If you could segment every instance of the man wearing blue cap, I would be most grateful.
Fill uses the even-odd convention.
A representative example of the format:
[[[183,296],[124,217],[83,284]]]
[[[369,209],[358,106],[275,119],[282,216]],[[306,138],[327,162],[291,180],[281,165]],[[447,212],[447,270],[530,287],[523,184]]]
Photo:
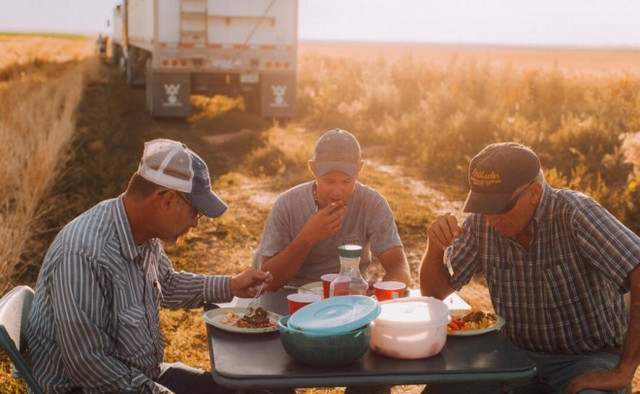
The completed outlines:
[[[364,166],[359,143],[351,133],[341,129],[335,129],[327,132],[317,141],[312,159],[308,161],[308,167],[315,179],[296,186],[283,193],[276,199],[266,222],[260,245],[254,256],[253,265],[273,274],[274,280],[268,287],[271,291],[286,285],[298,287],[320,279],[323,274],[338,272],[340,267],[337,247],[347,244],[361,245],[363,249],[360,264],[361,273],[366,279],[372,251],[376,254],[385,271],[383,279],[399,281],[409,285],[410,279],[409,267],[391,210],[385,198],[375,190],[356,181]]]
[[[252,298],[260,284],[271,281],[271,274],[251,269],[234,276],[210,276],[175,271],[159,240],[171,243],[197,225],[202,215],[214,218],[225,213],[226,205],[211,189],[208,168],[200,157],[180,142],[158,139],[146,143],[140,165],[122,196],[101,202],[66,225],[55,238],[45,257],[37,281],[33,303],[28,322],[28,342],[31,365],[39,385],[48,393],[218,393],[226,391],[215,384],[210,373],[178,363],[163,364],[164,343],[159,324],[159,308],[199,308],[206,303],[227,302],[235,296]]]
[[[526,351],[537,363],[537,376],[534,381],[515,388],[514,392],[574,393],[588,389],[590,393],[625,389],[630,385],[640,359],[640,239],[594,200],[581,193],[565,189],[554,189],[545,182],[537,155],[525,145],[508,142],[488,145],[471,160],[468,175],[470,190],[463,210],[471,214],[460,227],[456,218],[449,213],[440,216],[428,229],[428,242],[420,273],[421,294],[442,299],[467,284],[476,273],[485,276],[494,310],[507,321],[502,330],[515,345]],[[429,385],[427,393],[451,392],[466,393],[494,392],[500,388],[475,384],[459,387]],[[630,315],[623,295],[628,292],[631,300]]]

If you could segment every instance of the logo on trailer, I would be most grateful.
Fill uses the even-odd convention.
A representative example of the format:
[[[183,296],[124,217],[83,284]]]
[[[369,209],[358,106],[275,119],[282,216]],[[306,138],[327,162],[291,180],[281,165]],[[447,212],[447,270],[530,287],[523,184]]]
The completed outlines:
[[[272,107],[288,107],[288,104],[285,102],[284,97],[286,93],[287,87],[286,85],[271,85],[271,87],[273,94],[273,102],[269,105]]]
[[[164,88],[167,96],[166,100],[163,104],[163,106],[167,106],[178,107],[182,106],[182,102],[178,101],[178,96],[181,85],[179,84],[164,84]]]

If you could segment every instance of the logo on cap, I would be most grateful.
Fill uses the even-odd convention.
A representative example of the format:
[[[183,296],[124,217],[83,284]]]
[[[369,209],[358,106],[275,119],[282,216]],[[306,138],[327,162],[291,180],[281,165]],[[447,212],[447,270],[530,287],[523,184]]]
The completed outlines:
[[[502,179],[500,175],[494,171],[488,173],[482,170],[475,168],[472,172],[470,176],[470,182],[475,186],[483,187],[487,187],[493,185],[502,183]]]

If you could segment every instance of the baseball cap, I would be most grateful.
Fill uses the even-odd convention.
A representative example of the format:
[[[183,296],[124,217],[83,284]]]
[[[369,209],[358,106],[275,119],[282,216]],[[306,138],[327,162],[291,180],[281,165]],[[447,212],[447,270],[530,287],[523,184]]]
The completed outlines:
[[[341,129],[335,129],[325,133],[323,136],[318,139],[313,156],[313,160],[317,177],[335,171],[341,172],[353,177],[357,175],[361,157],[361,151],[360,146],[356,138],[350,133]]]
[[[184,144],[179,142],[167,139],[157,139],[145,143],[144,151],[138,169],[138,174],[150,182],[184,193],[193,206],[201,213],[209,217],[217,217],[223,214],[227,208],[226,204],[212,191],[208,168],[204,161]]]
[[[536,154],[526,146],[512,142],[489,144],[472,159],[469,166],[468,175],[470,190],[462,211],[488,215],[504,213],[512,198],[515,191],[525,185],[532,182],[538,175],[540,171],[540,161]]]

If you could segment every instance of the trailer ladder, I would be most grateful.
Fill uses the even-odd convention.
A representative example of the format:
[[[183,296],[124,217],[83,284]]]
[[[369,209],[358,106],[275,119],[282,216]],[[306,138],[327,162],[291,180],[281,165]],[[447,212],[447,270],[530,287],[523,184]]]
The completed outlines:
[[[207,18],[207,0],[180,0],[180,47],[189,48],[207,48]]]

